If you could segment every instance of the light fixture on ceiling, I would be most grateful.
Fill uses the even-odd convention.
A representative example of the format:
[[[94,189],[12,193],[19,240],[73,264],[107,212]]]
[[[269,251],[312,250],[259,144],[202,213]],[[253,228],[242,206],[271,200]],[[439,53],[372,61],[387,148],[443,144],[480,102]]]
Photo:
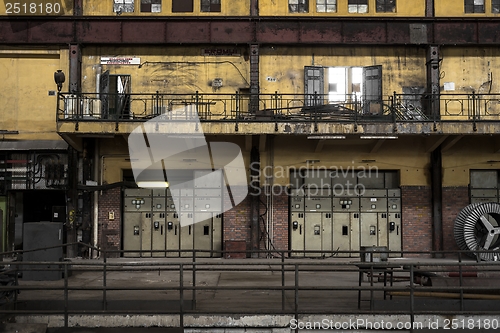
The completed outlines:
[[[361,138],[359,139],[398,139],[398,136],[377,136],[367,135],[363,135],[359,137]]]
[[[306,162],[305,160],[306,164],[313,164],[318,163],[321,161],[319,160],[306,160]]]
[[[137,186],[143,188],[167,188],[169,187],[169,183],[165,181],[139,181],[138,183],[137,181]]]
[[[346,139],[346,136],[342,135],[319,135],[317,136],[308,136],[307,139],[312,140],[329,140],[342,139]]]

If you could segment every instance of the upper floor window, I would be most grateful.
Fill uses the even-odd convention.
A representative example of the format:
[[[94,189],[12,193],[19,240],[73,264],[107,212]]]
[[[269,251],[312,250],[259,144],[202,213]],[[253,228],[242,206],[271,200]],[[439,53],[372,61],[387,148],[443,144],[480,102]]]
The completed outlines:
[[[348,0],[348,12],[351,13],[367,13],[368,11],[368,0]]]
[[[193,12],[193,0],[172,0],[172,12]]]
[[[141,0],[141,6],[140,11],[143,12],[160,13],[161,11],[161,0]]]
[[[376,0],[376,12],[395,12],[396,10],[396,0]]]
[[[336,12],[337,10],[337,0],[317,0],[316,3],[316,11],[319,12]]]
[[[484,0],[464,0],[464,9],[465,13],[485,13],[485,9]]]
[[[292,13],[308,13],[309,11],[309,0],[288,0],[289,2],[289,12]]]
[[[201,12],[221,12],[221,0],[201,0]]]
[[[125,13],[129,13],[134,12],[134,0],[114,0],[114,2],[113,11],[118,14]]]
[[[492,13],[500,13],[500,0],[492,0]]]

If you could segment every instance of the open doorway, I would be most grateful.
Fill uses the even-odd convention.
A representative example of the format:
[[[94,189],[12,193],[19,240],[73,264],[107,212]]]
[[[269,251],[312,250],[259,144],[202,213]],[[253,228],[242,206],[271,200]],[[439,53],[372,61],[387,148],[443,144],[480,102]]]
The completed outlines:
[[[381,114],[382,110],[382,66],[376,65],[377,66],[356,67],[358,66],[348,67],[344,66],[332,67],[305,66],[305,92],[306,96],[305,105],[308,106],[327,104],[341,104],[347,107],[356,109],[368,114]]]

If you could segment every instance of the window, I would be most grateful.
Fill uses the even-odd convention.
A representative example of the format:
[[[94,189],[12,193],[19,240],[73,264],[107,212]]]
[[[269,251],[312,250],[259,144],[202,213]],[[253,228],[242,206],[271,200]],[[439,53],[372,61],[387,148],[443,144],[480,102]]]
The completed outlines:
[[[141,0],[141,6],[140,11],[143,12],[160,13],[161,11],[161,0]]]
[[[500,0],[492,0],[492,13],[500,13]]]
[[[316,10],[318,13],[323,12],[336,12],[337,10],[337,0],[317,0],[316,3]]]
[[[172,12],[193,12],[193,0],[172,0]]]
[[[201,12],[221,12],[221,0],[201,0]]]
[[[348,0],[348,12],[351,13],[367,13],[368,11],[368,0]]]
[[[465,13],[485,13],[485,11],[484,0],[465,0],[464,3],[464,9]]]
[[[309,0],[289,0],[289,12],[292,13],[308,13],[309,11]]]
[[[397,11],[396,10],[396,0],[376,0],[376,12],[388,12],[388,13]]]
[[[134,12],[134,0],[114,0],[114,2],[113,11],[118,14],[125,13],[130,13]]]

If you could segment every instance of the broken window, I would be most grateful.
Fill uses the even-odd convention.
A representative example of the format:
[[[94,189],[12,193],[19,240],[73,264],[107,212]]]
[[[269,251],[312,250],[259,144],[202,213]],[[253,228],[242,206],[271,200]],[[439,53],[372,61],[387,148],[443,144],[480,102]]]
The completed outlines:
[[[348,0],[348,12],[351,13],[367,13],[368,11],[368,0]]]
[[[485,11],[484,0],[464,0],[464,9],[465,13],[485,13]]]
[[[337,10],[337,0],[317,0],[316,3],[316,11],[319,12],[336,12]]]
[[[143,12],[160,13],[161,11],[161,0],[141,0],[141,4],[140,11]]]
[[[498,13],[496,14],[500,13],[500,0],[492,0],[492,13]]]
[[[118,14],[125,13],[130,13],[134,12],[134,0],[114,0],[114,2],[113,11]]]
[[[201,0],[201,12],[221,12],[221,0]]]
[[[289,12],[292,13],[308,13],[309,11],[309,0],[289,0]]]
[[[193,0],[172,0],[172,12],[193,12]]]
[[[396,10],[396,0],[376,0],[376,12],[395,12]]]

